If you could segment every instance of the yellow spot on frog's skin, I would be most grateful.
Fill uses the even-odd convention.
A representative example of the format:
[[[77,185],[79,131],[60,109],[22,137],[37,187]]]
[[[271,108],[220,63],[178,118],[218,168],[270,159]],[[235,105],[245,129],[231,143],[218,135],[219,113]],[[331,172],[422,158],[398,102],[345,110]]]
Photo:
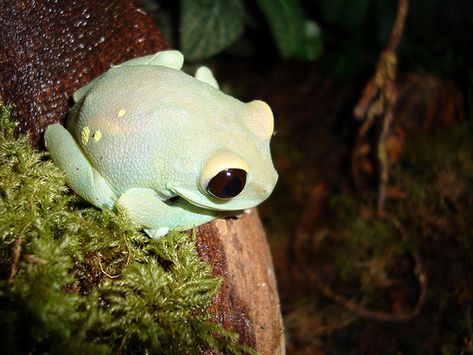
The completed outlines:
[[[87,126],[83,128],[81,135],[81,140],[84,145],[86,145],[87,144],[89,140],[90,130],[88,126]]]
[[[122,110],[119,110],[117,115],[118,117],[122,117],[126,114],[126,110],[124,109],[120,109]]]
[[[101,139],[102,135],[100,131],[101,130],[96,130],[94,134],[93,135],[94,141],[97,142]]]

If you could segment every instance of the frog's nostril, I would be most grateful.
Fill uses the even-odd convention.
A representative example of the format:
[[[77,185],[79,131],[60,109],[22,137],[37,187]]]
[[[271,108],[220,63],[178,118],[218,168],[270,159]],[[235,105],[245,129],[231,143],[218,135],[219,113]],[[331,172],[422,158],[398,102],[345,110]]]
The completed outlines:
[[[268,187],[263,187],[262,190],[262,195],[265,196],[269,195],[272,192],[272,188]]]

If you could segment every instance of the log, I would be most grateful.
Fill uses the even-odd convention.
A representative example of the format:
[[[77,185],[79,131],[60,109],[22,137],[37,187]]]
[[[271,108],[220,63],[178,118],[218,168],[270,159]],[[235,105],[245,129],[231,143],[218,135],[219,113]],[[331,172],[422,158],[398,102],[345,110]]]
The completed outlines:
[[[19,125],[19,131],[29,133],[31,144],[35,146],[41,145],[42,134],[48,125],[57,122],[63,122],[70,107],[73,92],[105,71],[113,64],[168,48],[167,43],[150,17],[131,0],[96,1],[88,0],[55,1],[51,0],[19,0],[9,1],[0,8],[0,102],[14,105],[13,118]],[[242,343],[252,346],[261,354],[284,354],[283,329],[275,278],[271,257],[264,230],[257,212],[254,208],[250,213],[237,220],[217,220],[198,228],[198,254],[211,264],[215,275],[223,276],[224,280],[212,307],[215,322],[237,332]]]
[[[140,56],[168,48],[167,44],[151,18],[132,1],[128,0],[99,1],[93,0],[70,1],[34,0],[19,0],[3,2],[0,11],[0,96],[6,104],[14,104],[12,118],[19,123],[19,132],[30,133],[32,145],[37,145],[46,127],[54,122],[63,122],[70,105],[70,98],[76,90],[108,69],[113,65]]]
[[[197,245],[198,253],[213,266],[214,276],[223,276],[224,280],[217,296],[213,301],[214,319],[224,327],[238,332],[243,343],[250,345],[262,354],[285,354],[283,327],[272,259],[264,230],[257,209],[251,209],[238,219],[219,219],[198,228],[198,241]]]

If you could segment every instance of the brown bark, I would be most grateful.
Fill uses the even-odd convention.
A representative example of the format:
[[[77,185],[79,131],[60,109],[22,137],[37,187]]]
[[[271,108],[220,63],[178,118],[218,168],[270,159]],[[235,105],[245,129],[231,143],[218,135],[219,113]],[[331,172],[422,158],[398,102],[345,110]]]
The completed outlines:
[[[0,8],[0,96],[5,103],[13,103],[15,107],[12,113],[14,120],[18,122],[20,132],[30,132],[32,144],[37,145],[45,128],[51,123],[63,121],[69,108],[69,100],[73,92],[106,70],[113,64],[117,64],[126,60],[167,48],[167,44],[151,18],[135,5],[134,1],[126,0],[101,1],[93,0],[69,1],[35,0],[19,0],[3,2]]]
[[[0,101],[14,104],[13,119],[18,122],[20,131],[30,133],[33,146],[40,143],[42,133],[49,124],[63,121],[70,106],[70,98],[73,92],[109,68],[113,64],[168,48],[167,44],[151,19],[131,0],[118,0],[108,1],[86,0],[57,1],[47,0],[20,0],[9,2],[0,8]],[[224,280],[218,295],[213,303],[214,318],[216,322],[239,333],[241,342],[255,347],[262,354],[284,354],[281,314],[272,262],[264,231],[255,209],[249,214],[238,220],[218,220],[201,227],[198,232],[198,253],[213,266],[215,275],[222,275]]]
[[[228,220],[219,219],[214,222],[201,226],[198,230],[198,252],[202,257],[210,262],[214,270],[214,274],[224,276],[224,280],[217,296],[213,303],[213,307],[216,312],[215,320],[223,326],[239,333],[241,341],[256,348],[260,354],[285,354],[283,327],[274,271],[271,256],[263,227],[256,209],[252,209],[237,220]]]

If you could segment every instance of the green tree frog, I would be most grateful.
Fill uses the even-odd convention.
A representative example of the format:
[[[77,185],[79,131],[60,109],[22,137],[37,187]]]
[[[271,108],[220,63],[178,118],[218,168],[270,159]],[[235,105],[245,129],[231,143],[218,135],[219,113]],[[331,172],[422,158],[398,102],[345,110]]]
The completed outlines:
[[[244,103],[220,91],[212,72],[206,67],[198,68],[194,77],[182,72],[183,55],[174,49],[131,60],[113,67],[73,94],[74,104],[69,114],[66,128],[59,124],[50,125],[45,132],[45,144],[54,162],[65,172],[68,185],[88,202],[100,208],[121,208],[127,212],[133,222],[143,227],[152,238],[157,238],[175,229],[181,230],[190,229],[220,216],[253,207],[268,198],[276,184],[277,174],[272,162],[269,145],[274,129],[273,113],[266,103],[258,100]]]

